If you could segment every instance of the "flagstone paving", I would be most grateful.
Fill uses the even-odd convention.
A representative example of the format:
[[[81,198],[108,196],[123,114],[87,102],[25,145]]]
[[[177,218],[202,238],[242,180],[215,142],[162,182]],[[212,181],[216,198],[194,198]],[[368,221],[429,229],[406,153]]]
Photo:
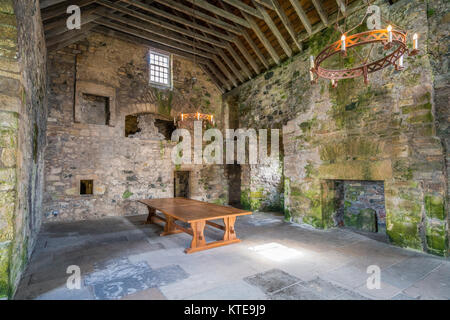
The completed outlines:
[[[162,228],[157,225],[144,225],[145,216],[119,217],[77,222],[51,223],[43,226],[34,252],[17,290],[16,299],[214,299],[287,299],[291,300],[328,299],[392,299],[396,300],[413,299],[450,299],[450,260],[392,246],[362,234],[345,229],[316,230],[309,227],[286,223],[278,213],[259,213],[239,218],[236,227],[241,243],[187,255],[182,250],[189,246],[191,238],[183,233],[160,238]],[[367,273],[368,266],[378,266],[380,271],[380,289],[371,289],[367,287],[368,278],[375,275]],[[78,266],[81,274],[78,289],[68,289],[67,282],[74,284],[74,274],[67,272],[69,266]],[[218,239],[222,234],[215,229],[206,229],[206,240]]]

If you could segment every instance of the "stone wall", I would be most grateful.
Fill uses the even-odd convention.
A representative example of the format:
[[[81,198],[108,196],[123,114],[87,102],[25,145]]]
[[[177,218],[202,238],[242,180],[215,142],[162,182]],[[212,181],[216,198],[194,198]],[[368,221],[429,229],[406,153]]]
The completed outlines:
[[[49,56],[50,87],[48,129],[48,145],[46,151],[45,215],[48,221],[86,219],[114,215],[145,213],[147,208],[136,203],[136,199],[149,198],[172,197],[174,189],[174,170],[190,170],[190,197],[201,200],[227,202],[224,191],[227,185],[223,168],[219,166],[190,165],[176,166],[171,162],[171,153],[174,143],[166,140],[157,127],[156,119],[171,120],[181,112],[196,112],[213,113],[219,128],[223,128],[223,121],[221,93],[202,71],[191,62],[177,56],[173,56],[173,90],[160,90],[149,85],[148,48],[99,34],[94,34],[86,40]],[[111,120],[108,125],[83,123],[83,117],[77,118],[77,101],[80,101],[80,111],[83,106],[83,92],[110,98]],[[125,138],[125,116],[149,112],[150,116],[138,117],[140,125],[149,127]],[[82,179],[94,179],[94,195],[79,195],[79,184]],[[198,79],[192,82],[193,75]]]
[[[38,1],[20,1],[0,0],[0,155],[0,297],[11,297],[22,272],[31,253],[41,224],[41,219],[43,168],[43,150],[45,145],[46,127],[46,64],[45,60],[46,52]]]
[[[361,79],[339,81],[337,89],[331,88],[330,83],[320,79],[318,84],[311,85],[309,79],[309,55],[316,56],[325,45],[337,40],[341,36],[332,27],[313,36],[303,52],[271,70],[227,94],[226,101],[239,111],[240,127],[254,128],[283,126],[284,162],[284,172],[278,172],[278,181],[284,181],[284,206],[286,220],[309,224],[319,228],[333,227],[334,221],[336,191],[333,180],[385,181],[386,231],[391,242],[397,245],[441,255],[448,255],[448,213],[445,209],[448,183],[443,143],[448,136],[448,93],[435,94],[448,89],[448,84],[433,79],[433,64],[437,63],[445,65],[447,49],[440,48],[439,54],[427,47],[427,39],[435,37],[429,27],[438,16],[436,7],[434,16],[430,14],[427,2],[403,0],[391,5],[378,1],[384,18],[409,30],[408,42],[411,43],[411,34],[416,31],[420,36],[420,54],[415,57],[405,57],[405,70],[399,72],[390,67],[369,76],[370,83],[366,86]],[[276,192],[272,184],[261,178],[267,172],[243,166],[242,193],[246,198],[250,188],[250,200],[260,204],[267,196],[257,192],[267,190],[269,194]],[[348,19],[349,24],[359,22],[364,12],[358,12]],[[349,54],[344,61],[348,66],[355,62],[356,57]],[[445,15],[439,14],[438,22],[449,18]],[[448,38],[441,33],[440,42]],[[365,24],[356,30],[363,31]],[[447,124],[438,126],[439,122]]]

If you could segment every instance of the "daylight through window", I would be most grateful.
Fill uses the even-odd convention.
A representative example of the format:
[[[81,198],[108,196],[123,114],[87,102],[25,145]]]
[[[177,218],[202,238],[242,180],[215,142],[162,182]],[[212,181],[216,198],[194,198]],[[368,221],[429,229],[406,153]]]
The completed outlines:
[[[154,52],[150,52],[150,82],[156,84],[166,86],[170,86],[171,82],[170,75],[170,56],[159,53]]]

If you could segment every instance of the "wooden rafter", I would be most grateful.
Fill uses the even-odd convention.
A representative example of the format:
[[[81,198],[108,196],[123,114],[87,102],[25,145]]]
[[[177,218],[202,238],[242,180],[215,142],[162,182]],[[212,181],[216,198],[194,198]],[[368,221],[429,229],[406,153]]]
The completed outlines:
[[[346,5],[344,1],[345,0],[336,0],[336,4],[337,3],[339,9],[344,16],[346,15]]]
[[[279,0],[269,0],[273,6],[274,11],[276,11],[276,12],[292,39],[299,50],[302,50],[302,44],[298,42],[297,37],[291,22],[284,11],[281,7],[278,1]]]
[[[228,81],[228,79],[226,82],[229,86],[230,82],[230,81],[234,83],[234,81],[237,81],[233,78],[229,78],[229,75],[231,75],[231,72],[230,74],[227,68],[228,73],[224,74],[224,75],[223,79],[227,78],[231,80]],[[180,17],[181,13],[175,10],[171,9],[170,9],[172,14],[173,14]],[[215,52],[218,56],[220,52],[223,52],[221,48],[217,48],[216,47]],[[213,28],[207,23],[206,22],[207,27],[213,30]],[[205,32],[204,34],[201,30],[201,35],[205,36]],[[229,33],[227,31],[223,31],[227,34]],[[189,30],[192,32],[195,30]],[[216,56],[214,57],[218,59]],[[209,69],[211,69],[212,70],[210,66]],[[222,67],[226,68],[225,66]],[[188,27],[187,27],[188,29],[190,28]],[[217,70],[216,68],[215,70]]]
[[[279,64],[282,57],[292,57],[293,51],[302,50],[302,42],[326,27],[333,21],[342,19],[361,7],[355,0],[346,6],[346,0],[336,0],[334,4],[327,1],[324,8],[325,0],[310,0],[310,6],[299,0],[151,0],[41,0],[40,4],[48,50],[56,50],[81,40],[93,32],[110,33],[121,38],[136,41],[188,58],[198,59],[198,63],[215,84],[229,90],[264,70],[269,68],[271,63]],[[73,4],[81,7],[81,30],[68,31],[66,27],[67,7]],[[285,4],[290,4],[293,9],[287,8]],[[298,27],[301,21],[303,28]]]
[[[44,9],[64,2],[67,0],[41,0],[40,3],[40,9]]]
[[[97,25],[92,31],[98,32],[107,36],[112,37],[118,38],[118,39],[134,43],[141,44],[173,54],[187,59],[191,61],[197,61],[200,63],[206,63],[210,60],[199,57],[193,55],[183,51],[157,43],[138,37],[116,30],[111,29],[103,26]]]
[[[264,8],[260,5],[256,3],[255,4],[262,15],[265,22],[276,38],[282,48],[288,57],[292,57],[292,50],[280,32],[267,12],[265,8]]]
[[[307,32],[310,34],[312,33],[312,26],[305,12],[298,1],[299,0],[289,0],[301,21]]]
[[[189,29],[183,28],[168,22],[162,20],[156,17],[144,14],[139,12],[111,2],[106,0],[99,0],[99,4],[114,10],[133,17],[156,26],[182,34],[190,37],[194,37],[198,40],[207,43],[224,48],[225,48],[226,44],[219,40],[214,39],[205,35],[204,37],[197,32],[189,31]],[[152,28],[152,26],[148,26],[148,28]],[[194,28],[197,25],[193,24]],[[230,40],[233,38],[229,36]],[[187,23],[190,21],[184,21]]]
[[[210,71],[205,64],[201,64],[199,65],[203,72],[209,76],[211,80],[221,92],[222,93],[224,93],[223,86],[225,86],[225,84],[220,81],[213,72]]]
[[[197,48],[207,52],[214,53],[215,49],[205,44],[197,42],[194,44],[192,40],[184,38],[184,37],[178,34],[164,29],[159,27],[153,27],[149,28],[147,24],[131,19],[122,17],[118,15],[114,14],[109,14],[104,17],[124,24],[147,32],[152,33],[163,38],[170,39],[189,46],[194,46]],[[100,21],[99,24],[103,24]]]
[[[274,7],[270,0],[254,0],[258,3],[269,9],[274,10],[276,9]]]
[[[250,36],[246,30],[242,35],[246,41],[255,53],[258,58],[267,70],[269,67],[269,63],[265,57],[255,43]]]
[[[250,27],[249,23],[246,20],[218,7],[213,5],[208,2],[204,0],[187,0],[195,6],[197,6],[209,11],[214,14],[218,16],[220,16],[234,22],[235,23],[248,28]]]
[[[155,7],[139,1],[133,0],[120,0],[134,6],[147,12],[153,14],[163,17],[173,22],[179,23],[187,27],[191,27],[197,30],[199,30],[217,37],[228,41],[232,41],[233,37],[228,36],[221,32],[214,31],[204,26],[199,24],[167,12],[168,11],[161,10]],[[105,0],[96,0],[100,5],[110,6],[110,2]]]
[[[157,43],[183,51],[201,56],[207,58],[212,58],[213,54],[199,50],[195,50],[191,47],[170,39],[141,30],[139,30],[110,21],[106,19],[100,19],[94,22],[96,23],[125,33],[126,33]]]
[[[76,5],[80,7],[82,7],[87,6],[96,2],[96,0],[74,0],[69,3],[70,2],[66,1],[55,6],[50,7],[46,10],[42,10],[41,17],[44,22],[50,19],[57,17],[61,15],[66,14],[68,5]]]
[[[262,19],[264,19],[263,18],[260,12],[256,9],[246,4],[242,1],[238,0],[223,0],[223,2],[224,2],[241,10],[241,11],[251,15],[257,18]]]
[[[95,23],[90,23],[86,25],[81,29],[77,30],[78,29],[68,31],[60,35],[54,36],[56,37],[49,38],[46,40],[46,44],[50,52],[58,48],[59,49],[63,43],[65,47],[66,46],[77,41],[86,37],[88,32],[93,28],[95,27]]]
[[[318,13],[320,18],[324,25],[329,25],[328,16],[320,1],[321,0],[311,0],[315,8]]]
[[[262,43],[276,64],[279,64],[280,60],[280,58],[271,44],[252,17],[247,14],[244,11],[243,14],[251,26],[253,31],[254,31],[258,38]]]
[[[218,27],[236,34],[241,34],[240,28],[239,28],[231,24],[218,19],[213,17],[212,16],[196,10],[195,14],[196,18],[202,20]],[[180,3],[173,0],[153,0],[163,5],[187,14],[193,12],[193,9]],[[131,4],[138,7],[142,7],[142,2],[134,0],[120,0],[122,1]]]

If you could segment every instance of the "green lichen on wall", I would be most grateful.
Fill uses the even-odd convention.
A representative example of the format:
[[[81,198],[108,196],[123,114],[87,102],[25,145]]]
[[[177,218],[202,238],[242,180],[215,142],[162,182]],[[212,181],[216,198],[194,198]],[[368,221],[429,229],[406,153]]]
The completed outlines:
[[[171,90],[167,91],[160,90],[158,89],[154,89],[155,94],[157,102],[158,109],[158,113],[162,115],[169,116],[171,115],[173,97],[173,93]]]
[[[425,195],[425,207],[426,213],[429,218],[433,218],[443,220],[446,218],[445,211],[445,207],[443,198],[441,195],[437,195],[427,194],[429,195]]]
[[[0,244],[0,299],[4,298],[8,298],[10,294],[9,274],[10,256],[9,243],[2,243],[4,244]]]
[[[442,256],[448,256],[448,245],[447,224],[440,221],[436,221],[428,220],[426,226],[426,239],[428,250],[431,253]]]
[[[394,212],[387,210],[386,214],[387,224],[387,228],[386,232],[389,238],[390,242],[398,246],[421,250],[422,246],[419,228],[421,218],[420,217],[420,207],[416,206],[416,208],[409,211],[401,211],[399,210]]]
[[[261,209],[261,203],[264,197],[264,190],[265,189],[261,188],[256,191],[251,191],[251,190],[247,188],[242,190],[241,191],[241,204],[244,209],[253,211]]]
[[[128,190],[124,191],[124,192],[122,196],[123,199],[127,199],[131,197],[133,194],[133,193]]]
[[[330,96],[332,107],[330,111],[330,115],[335,121],[337,128],[342,129],[352,129],[364,120],[369,120],[373,116],[369,107],[373,104],[376,97],[387,93],[387,89],[380,88],[374,89],[370,85],[366,86],[358,80],[352,79],[339,80],[337,88],[329,88]]]
[[[317,228],[325,228],[329,225],[324,222],[322,212],[322,194],[320,184],[313,184],[305,183],[301,185],[294,185],[291,180],[290,184],[289,193],[285,196],[289,197],[290,206],[289,209],[291,217],[295,221],[300,221],[304,223],[309,224]]]

